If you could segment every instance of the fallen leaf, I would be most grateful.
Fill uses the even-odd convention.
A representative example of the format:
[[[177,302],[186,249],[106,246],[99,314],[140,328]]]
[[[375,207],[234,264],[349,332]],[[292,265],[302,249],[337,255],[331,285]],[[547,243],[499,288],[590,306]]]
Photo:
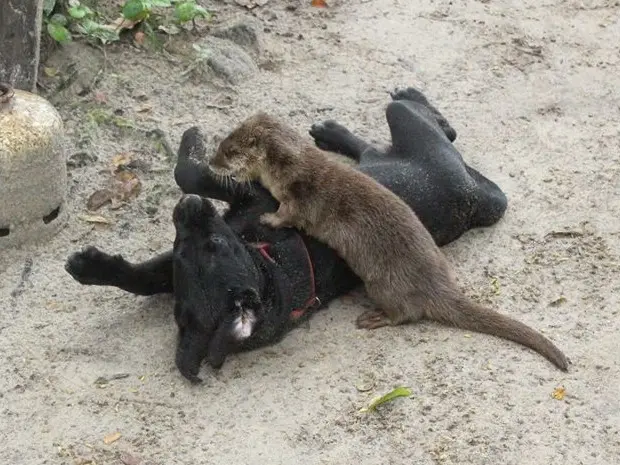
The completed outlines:
[[[549,305],[553,307],[556,307],[566,302],[567,302],[567,300],[564,296],[560,296],[560,297],[550,302]]]
[[[370,374],[365,375],[361,380],[359,380],[355,387],[360,392],[366,392],[370,391],[375,387],[376,383],[376,381],[375,376],[369,373]]]
[[[95,465],[95,461],[92,459],[81,457],[77,457],[75,458],[74,459],[74,465]]]
[[[102,216],[96,215],[80,215],[78,218],[83,221],[90,223],[103,224],[112,224],[112,221]]]
[[[170,25],[161,25],[157,28],[168,35],[175,35],[180,33],[182,31],[177,26],[173,24],[168,24]]]
[[[146,36],[144,32],[139,31],[134,34],[134,38],[135,42],[139,45],[143,45],[145,41]]]
[[[123,30],[130,30],[134,28],[140,21],[133,21],[128,19],[121,16],[114,21],[108,25],[105,26],[119,32]]]
[[[132,162],[133,158],[131,153],[129,152],[123,152],[116,155],[112,158],[112,165],[116,172],[119,168],[128,165]]]
[[[56,68],[50,67],[44,67],[44,74],[48,77],[53,77],[57,75],[58,74],[58,70]]]
[[[99,377],[95,380],[94,384],[99,388],[104,388],[108,386],[109,382],[105,377]]]
[[[115,198],[120,201],[125,202],[138,195],[141,190],[141,182],[135,173],[128,171],[121,171],[116,174],[115,178],[117,182],[116,189]]]
[[[553,398],[557,400],[563,400],[565,396],[565,388],[563,387],[558,387],[553,391],[552,396]]]
[[[360,412],[364,413],[370,411],[376,410],[378,406],[391,401],[397,398],[402,397],[409,397],[413,394],[410,389],[406,387],[398,387],[382,396],[377,397],[373,399],[367,407],[361,409]]]
[[[492,277],[491,284],[492,285],[494,294],[500,294],[500,286],[499,281],[497,277]]]
[[[88,198],[87,203],[87,209],[90,211],[96,211],[108,202],[112,201],[113,197],[113,193],[108,189],[102,189],[96,191]]]
[[[312,0],[311,2],[311,6],[321,8],[327,8],[328,5],[327,4],[324,0]]]
[[[105,444],[109,445],[117,441],[121,437],[121,433],[117,432],[116,432],[105,436],[103,440]]]
[[[106,104],[107,102],[107,98],[103,92],[95,92],[93,99],[95,103],[102,104]]]

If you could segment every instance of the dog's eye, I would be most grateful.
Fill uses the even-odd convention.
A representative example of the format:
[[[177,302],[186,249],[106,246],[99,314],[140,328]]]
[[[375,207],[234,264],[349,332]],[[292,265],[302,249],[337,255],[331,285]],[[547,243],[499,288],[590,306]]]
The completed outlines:
[[[214,251],[226,244],[226,240],[222,237],[218,235],[214,235],[210,237],[209,238],[206,244],[208,249],[212,251]]]

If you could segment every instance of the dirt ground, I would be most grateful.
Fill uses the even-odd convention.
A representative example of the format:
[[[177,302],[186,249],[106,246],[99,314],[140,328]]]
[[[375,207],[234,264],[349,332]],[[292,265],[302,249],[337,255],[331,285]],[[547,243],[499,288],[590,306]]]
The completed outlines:
[[[620,253],[620,72],[620,4],[614,0],[480,1],[334,0],[328,9],[311,8],[309,2],[272,0],[250,11],[234,4],[204,3],[219,13],[212,27],[238,16],[259,21],[260,40],[243,45],[257,68],[244,80],[237,71],[227,79],[198,72],[205,60],[196,59],[190,42],[203,40],[208,31],[174,37],[163,52],[145,51],[127,43],[100,50],[78,44],[57,51],[47,60],[43,94],[57,106],[66,124],[70,221],[58,236],[44,245],[5,252],[0,257],[0,422],[0,463],[7,464],[313,464],[569,464],[608,465],[620,462],[620,316],[618,312]],[[354,318],[368,302],[360,294],[340,299],[274,347],[231,357],[218,374],[203,367],[204,385],[191,387],[174,367],[175,329],[171,297],[138,298],[116,289],[79,286],[63,269],[68,254],[90,244],[139,261],[172,247],[171,211],[180,194],[171,174],[174,161],[151,130],[161,129],[175,152],[183,130],[198,123],[211,142],[253,111],[264,110],[286,117],[303,132],[314,122],[332,117],[368,139],[385,142],[388,134],[383,113],[390,89],[412,85],[422,89],[458,131],[457,145],[468,162],[498,183],[510,198],[505,218],[492,228],[473,231],[443,249],[455,265],[467,293],[544,332],[573,360],[569,373],[562,373],[537,354],[506,341],[428,323],[369,332],[355,329]],[[126,152],[138,162],[142,193],[117,210],[106,206],[95,212],[114,222],[97,226],[83,220],[88,196],[105,184],[113,157]],[[358,412],[370,399],[398,385],[410,386],[414,394],[365,415]],[[103,440],[116,432],[121,438],[107,445]]]

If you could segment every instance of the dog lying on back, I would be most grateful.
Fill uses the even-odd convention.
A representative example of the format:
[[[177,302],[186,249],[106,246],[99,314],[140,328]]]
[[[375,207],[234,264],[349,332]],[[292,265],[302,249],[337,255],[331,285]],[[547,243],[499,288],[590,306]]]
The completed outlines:
[[[514,341],[537,351],[565,372],[569,362],[562,352],[545,337],[522,323],[473,302],[459,291],[452,268],[419,218],[402,199],[369,176],[341,163],[329,159],[323,151],[312,145],[285,122],[264,113],[258,113],[244,121],[222,141],[210,165],[215,172],[224,176],[234,176],[241,181],[260,181],[280,203],[277,212],[263,213],[261,222],[274,228],[294,227],[325,243],[338,253],[363,281],[367,292],[378,308],[364,313],[358,318],[358,326],[369,329],[417,321],[426,318],[466,329],[493,335]]]
[[[205,358],[215,368],[221,366],[227,354],[275,343],[318,308],[359,285],[360,280],[337,254],[323,244],[293,229],[273,229],[260,224],[261,215],[278,210],[278,202],[259,184],[242,184],[216,176],[203,161],[206,149],[198,128],[190,128],[183,134],[174,178],[184,193],[197,195],[184,196],[175,208],[173,216],[177,233],[173,249],[143,263],[132,264],[119,255],[109,255],[92,246],[71,255],[66,264],[67,271],[81,284],[114,286],[139,295],[175,293],[175,317],[179,328],[176,362],[182,375],[196,382],[201,362]],[[417,91],[412,88],[395,92],[385,112],[394,144],[384,152],[372,147],[332,120],[314,125],[310,131],[318,146],[345,155],[358,163],[356,167],[399,195],[418,215],[438,245],[446,245],[471,228],[492,225],[501,218],[506,208],[506,197],[494,183],[466,164],[452,143],[457,135],[441,114]],[[228,211],[221,218],[206,197],[230,203]]]

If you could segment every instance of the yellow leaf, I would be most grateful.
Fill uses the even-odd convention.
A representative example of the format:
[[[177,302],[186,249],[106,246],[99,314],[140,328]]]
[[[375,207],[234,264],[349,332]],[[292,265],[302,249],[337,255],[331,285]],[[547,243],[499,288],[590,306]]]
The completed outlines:
[[[379,405],[392,401],[397,398],[402,397],[409,397],[413,394],[410,389],[406,387],[397,387],[383,396],[379,396],[374,398],[367,407],[360,409],[360,412],[363,413],[376,410]]]
[[[116,432],[105,436],[103,440],[105,444],[109,445],[117,441],[121,437],[121,433],[117,432]]]
[[[558,387],[553,391],[552,396],[553,398],[557,400],[563,400],[565,396],[565,388],[563,387]]]
[[[115,169],[119,168],[121,166],[127,165],[132,162],[132,158],[131,153],[127,152],[123,152],[116,155],[112,158],[112,164]]]
[[[48,77],[53,77],[57,75],[58,74],[58,70],[56,68],[50,67],[45,67],[44,70],[44,74]]]
[[[102,216],[96,215],[80,215],[79,218],[81,220],[89,223],[106,224],[110,224],[113,222],[112,221]]]

